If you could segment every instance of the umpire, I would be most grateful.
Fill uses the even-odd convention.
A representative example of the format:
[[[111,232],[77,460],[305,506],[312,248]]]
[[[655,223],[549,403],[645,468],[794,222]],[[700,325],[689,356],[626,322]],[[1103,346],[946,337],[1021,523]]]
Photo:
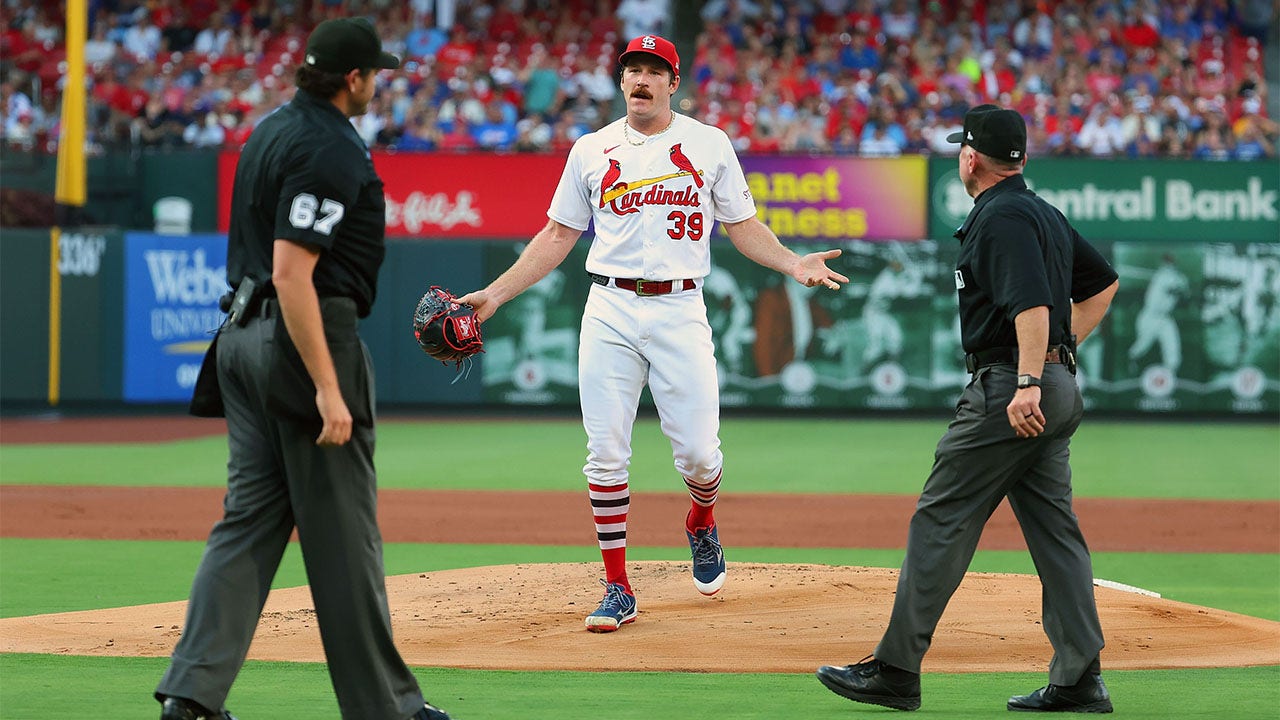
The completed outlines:
[[[296,525],[328,665],[342,717],[381,720],[447,720],[447,714],[425,703],[418,685],[393,644],[376,507],[373,374],[368,352],[357,334],[357,319],[368,315],[375,298],[377,274],[385,254],[384,192],[366,147],[347,119],[364,113],[375,91],[377,69],[399,67],[398,59],[384,52],[372,25],[363,19],[334,19],[319,24],[308,39],[304,63],[297,69],[295,98],[261,122],[245,145],[235,176],[228,246],[228,282],[236,289],[228,317],[206,359],[191,408],[194,413],[227,417],[229,456],[223,519],[213,527],[192,587],[184,630],[154,696],[162,702],[162,720],[231,719],[223,703],[245,657],[283,552]]]
[[[966,365],[972,376],[957,405],[956,416],[937,446],[934,465],[910,523],[907,547],[888,628],[871,658],[845,667],[822,666],[816,674],[831,691],[856,701],[912,711],[920,706],[920,667],[942,613],[968,568],[986,521],[1006,496],[1020,524],[1043,586],[1043,627],[1054,649],[1047,687],[1008,700],[1008,709],[1026,711],[1112,712],[1112,704],[1100,674],[1099,653],[1104,644],[1093,592],[1091,559],[1073,510],[1069,450],[1070,438],[1082,420],[1083,406],[1075,376],[1075,342],[1084,340],[1101,321],[1118,287],[1117,275],[1095,249],[1080,237],[1060,212],[1029,190],[1021,174],[1026,162],[1026,131],[1022,117],[1014,111],[983,104],[966,113],[962,131],[947,138],[960,143],[959,174],[975,205],[956,234],[961,244],[955,276]]]

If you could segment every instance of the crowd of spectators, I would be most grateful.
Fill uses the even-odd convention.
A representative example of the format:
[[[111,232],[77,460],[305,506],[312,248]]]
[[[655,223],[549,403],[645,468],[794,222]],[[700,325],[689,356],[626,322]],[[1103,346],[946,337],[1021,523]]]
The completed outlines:
[[[1264,59],[1275,0],[790,0],[710,0],[698,6],[698,27],[672,27],[673,0],[91,0],[86,51],[90,145],[94,148],[236,148],[245,141],[258,120],[293,96],[293,74],[310,29],[327,17],[361,14],[373,19],[388,50],[406,59],[399,70],[380,73],[381,92],[355,126],[371,148],[399,151],[565,151],[576,138],[615,119],[622,111],[615,56],[627,38],[648,32],[688,36],[678,110],[724,129],[741,152],[863,155],[954,154],[958,148],[944,141],[970,106],[990,101],[1018,109],[1027,120],[1031,156],[1166,157],[1249,160],[1276,156],[1277,124],[1268,117]],[[56,142],[65,65],[61,1],[0,0],[0,109],[5,143],[48,150]]]

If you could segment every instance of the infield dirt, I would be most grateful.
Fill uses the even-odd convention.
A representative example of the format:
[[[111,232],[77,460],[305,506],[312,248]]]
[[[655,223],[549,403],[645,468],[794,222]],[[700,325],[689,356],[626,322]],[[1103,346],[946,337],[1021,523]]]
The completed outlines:
[[[471,668],[728,672],[810,672],[819,664],[852,662],[871,652],[889,616],[897,570],[843,566],[730,563],[729,581],[719,595],[704,599],[692,586],[687,563],[631,563],[641,613],[637,622],[612,635],[589,635],[581,622],[600,600],[596,563],[496,566],[390,577],[387,584],[398,646],[411,664]],[[1098,586],[1096,595],[1108,644],[1101,660],[1112,670],[1280,665],[1280,623]],[[48,487],[0,485],[0,533],[5,537],[202,540],[221,512],[221,489]],[[440,491],[382,491],[379,519],[387,542],[507,543],[591,546],[595,541],[585,494]],[[1168,552],[1277,552],[1280,548],[1280,503],[1078,499],[1075,506],[1093,550]],[[892,496],[726,494],[718,513],[730,561],[735,547],[901,548],[915,498]],[[1023,671],[1046,668],[1051,652],[1040,626],[1040,585],[1033,575],[969,574],[943,617],[924,670],[943,672]],[[122,656],[168,656],[181,628],[186,602],[0,619],[0,651]],[[273,591],[249,656],[260,660],[324,661],[307,587]],[[3,421],[3,442],[110,441],[226,432],[220,422],[161,419],[158,430],[138,427],[148,419],[46,423]],[[678,527],[687,499],[677,493],[635,493],[628,538],[636,546],[676,547],[684,543]],[[982,549],[1023,549],[1016,522],[1006,504],[983,532]]]

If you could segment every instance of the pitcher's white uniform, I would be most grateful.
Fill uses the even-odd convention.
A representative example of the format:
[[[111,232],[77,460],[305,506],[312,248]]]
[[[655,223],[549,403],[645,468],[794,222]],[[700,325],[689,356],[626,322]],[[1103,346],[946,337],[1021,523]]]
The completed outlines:
[[[711,269],[709,244],[716,221],[725,222],[730,242],[751,261],[788,275],[802,285],[837,288],[849,279],[825,265],[842,251],[835,249],[799,255],[782,245],[774,233],[755,217],[756,210],[746,180],[727,136],[722,131],[670,111],[671,96],[679,87],[679,57],[674,45],[662,37],[649,35],[632,38],[620,56],[620,86],[627,101],[627,116],[576,141],[548,211],[549,220],[513,266],[483,289],[457,299],[474,307],[481,322],[492,316],[503,303],[529,288],[564,260],[583,231],[594,223],[595,234],[585,267],[593,282],[583,314],[579,352],[580,403],[588,439],[587,476],[590,502],[605,571],[605,593],[599,607],[586,618],[587,631],[609,633],[637,619],[637,602],[626,573],[626,538],[630,496],[628,472],[632,430],[642,389],[648,384],[691,500],[683,527],[692,557],[691,572],[696,589],[705,596],[718,593],[726,578],[726,565],[714,515],[723,464],[719,438],[719,396],[716,361],[701,284]]]
[[[740,222],[757,213],[739,162],[726,135],[720,130],[674,112],[670,127],[647,138],[626,127],[624,118],[579,139],[574,145],[547,214],[552,220],[583,231],[594,221],[595,236],[586,261],[586,272],[609,279],[607,285],[593,283],[585,308],[580,341],[579,382],[584,426],[588,436],[588,459],[584,471],[591,484],[609,486],[627,483],[632,430],[641,389],[648,382],[665,434],[672,444],[676,470],[695,485],[717,480],[722,464],[719,439],[719,401],[716,362],[701,286],[710,269],[710,244],[714,222]],[[618,278],[677,282],[676,291],[659,296],[645,296],[615,286]],[[696,288],[679,291],[682,280],[692,280]]]

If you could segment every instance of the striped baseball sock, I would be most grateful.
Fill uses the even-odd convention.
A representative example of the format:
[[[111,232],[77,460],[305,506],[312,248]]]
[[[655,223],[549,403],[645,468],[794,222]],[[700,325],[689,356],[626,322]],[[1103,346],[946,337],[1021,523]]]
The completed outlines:
[[[589,482],[589,493],[598,541],[604,565],[607,583],[621,584],[630,593],[631,589],[626,573],[626,523],[629,506],[629,486],[625,482],[619,485],[599,485]]]
[[[711,527],[714,523],[713,513],[718,494],[722,473],[717,473],[714,479],[705,484],[700,484],[686,477],[684,480],[691,498],[691,508],[686,520],[686,526],[689,533],[694,533],[699,528]]]

